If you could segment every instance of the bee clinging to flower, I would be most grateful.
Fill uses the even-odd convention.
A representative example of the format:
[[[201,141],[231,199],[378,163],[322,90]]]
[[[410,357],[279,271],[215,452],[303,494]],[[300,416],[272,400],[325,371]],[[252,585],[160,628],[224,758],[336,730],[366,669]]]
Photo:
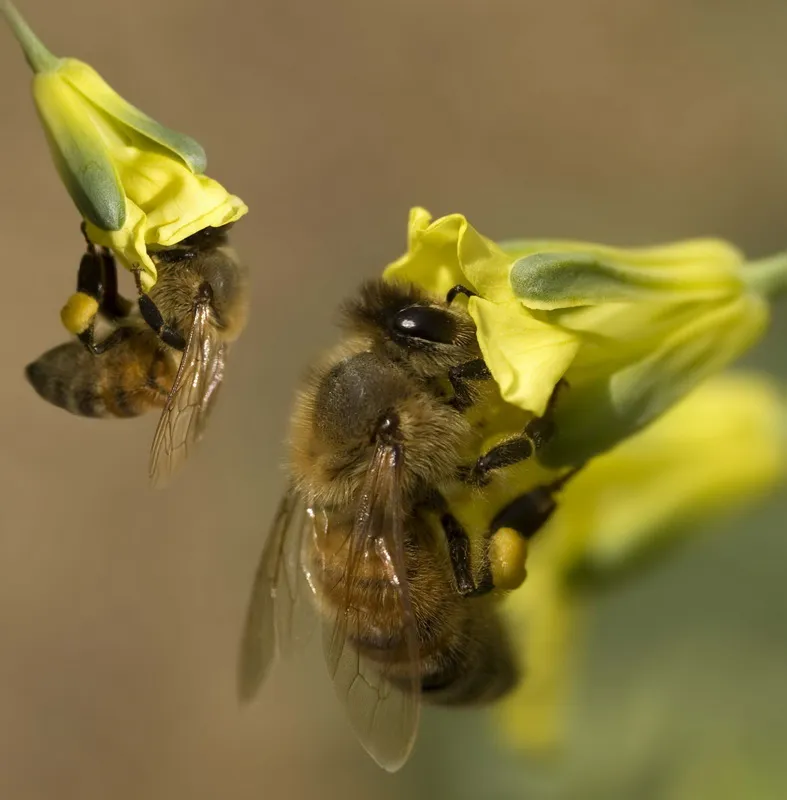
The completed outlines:
[[[314,606],[322,623],[325,658],[334,687],[364,748],[387,770],[397,770],[408,758],[416,735],[421,702],[453,706],[485,705],[508,693],[518,682],[520,669],[496,610],[503,589],[523,580],[527,543],[556,510],[556,495],[572,473],[521,492],[490,520],[480,547],[476,547],[448,498],[459,487],[483,487],[507,468],[532,456],[548,430],[547,419],[532,418],[523,430],[479,456],[482,434],[466,415],[493,386],[478,348],[473,322],[461,305],[422,291],[413,286],[376,281],[368,284],[343,308],[344,339],[313,367],[296,401],[291,424],[289,485],[264,548],[248,610],[239,666],[239,690],[245,700],[255,695],[278,649],[287,650],[296,631],[300,612]]]
[[[115,261],[110,251],[89,243],[79,268],[77,300],[66,312],[78,317],[80,308],[87,306],[90,312],[76,343],[51,350],[27,368],[28,378],[43,398],[79,415],[96,416],[83,402],[59,402],[53,387],[68,385],[67,397],[98,376],[121,383],[124,370],[138,371],[152,353],[171,370],[177,367],[166,384],[167,389],[151,452],[150,473],[155,483],[162,482],[180,466],[202,434],[224,376],[227,350],[245,326],[247,311],[247,271],[229,245],[225,228],[203,230],[176,245],[153,253],[159,278],[148,293],[137,282],[140,294],[137,309],[118,293]],[[96,334],[96,320],[99,315],[112,324],[111,332],[100,340]],[[70,383],[62,348],[73,354]],[[76,346],[85,350],[85,356],[76,357]],[[142,410],[162,404],[154,401]],[[147,326],[147,334],[139,330],[141,326]]]
[[[158,123],[116,93],[92,67],[74,58],[59,58],[50,53],[9,2],[1,7],[33,71],[33,96],[56,167],[82,218],[87,251],[80,265],[76,291],[60,313],[64,325],[100,363],[90,364],[70,346],[45,355],[29,368],[28,376],[42,396],[79,414],[88,403],[62,403],[61,389],[84,396],[83,385],[99,378],[120,392],[122,364],[143,376],[153,349],[158,362],[178,365],[169,387],[151,455],[151,477],[158,483],[179,466],[202,433],[223,379],[227,349],[244,328],[247,311],[247,274],[227,239],[228,228],[248,211],[243,202],[205,174],[206,156],[196,141]],[[118,294],[116,261],[133,273],[138,293],[138,312],[131,313],[132,304]],[[112,330],[103,340],[96,339],[96,324],[108,322]],[[154,338],[139,332],[139,323],[147,323]],[[70,385],[64,369],[69,362],[74,369]],[[162,384],[156,381],[156,405]],[[126,416],[122,403],[116,409]]]

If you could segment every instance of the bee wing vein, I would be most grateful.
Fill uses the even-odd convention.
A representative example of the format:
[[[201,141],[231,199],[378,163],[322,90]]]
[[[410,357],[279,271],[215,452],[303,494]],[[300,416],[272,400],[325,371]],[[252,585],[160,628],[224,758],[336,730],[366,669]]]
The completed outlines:
[[[323,641],[326,659],[336,692],[346,708],[352,725],[362,744],[376,761],[387,770],[394,771],[406,761],[414,743],[420,713],[420,671],[418,635],[411,603],[407,577],[401,499],[400,455],[395,448],[379,445],[368,471],[351,535],[347,540],[346,566],[343,576],[343,598],[332,617],[325,621]],[[359,609],[356,597],[364,597],[365,567],[376,559],[383,586],[381,595]],[[384,650],[386,635],[392,636],[388,643],[393,645],[387,661],[363,652],[370,648],[364,634],[370,630],[381,637]]]
[[[277,654],[285,654],[295,645],[305,643],[315,618],[310,588],[304,574],[301,559],[305,537],[313,525],[303,501],[293,489],[289,489],[281,500],[258,565],[247,610],[238,663],[238,694],[242,701],[250,700],[262,685]]]
[[[210,306],[206,303],[199,303],[195,307],[192,325],[177,373],[156,430],[151,450],[150,475],[154,485],[162,485],[187,459],[192,445],[199,441],[223,379],[226,347],[215,330],[210,320]]]

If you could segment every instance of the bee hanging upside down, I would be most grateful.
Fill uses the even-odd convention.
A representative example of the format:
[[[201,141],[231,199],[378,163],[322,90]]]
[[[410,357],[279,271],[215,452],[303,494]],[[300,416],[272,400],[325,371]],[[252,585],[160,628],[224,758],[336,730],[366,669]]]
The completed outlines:
[[[376,281],[363,287],[359,297],[344,308],[346,338],[313,368],[295,404],[290,441],[290,488],[283,499],[263,551],[247,613],[239,660],[239,694],[246,701],[257,692],[277,651],[286,649],[296,635],[301,609],[312,605],[322,621],[324,651],[330,676],[360,741],[378,763],[391,772],[404,765],[416,737],[421,702],[462,705],[490,703],[512,689],[519,674],[492,592],[498,582],[489,549],[498,532],[515,530],[524,543],[546,523],[556,507],[555,495],[572,473],[517,497],[491,521],[480,563],[472,563],[471,539],[445,500],[446,489],[459,483],[483,487],[494,473],[528,458],[549,435],[549,413],[468,464],[468,452],[478,453],[480,437],[466,415],[492,380],[481,356],[470,316],[454,299],[461,286],[444,299],[430,297],[412,287]]]
[[[142,291],[137,272],[138,310],[118,293],[116,264],[110,251],[89,243],[80,265],[75,299],[63,311],[69,328],[78,331],[79,342],[71,342],[50,350],[26,368],[27,378],[41,397],[58,406],[81,416],[134,416],[153,408],[163,408],[151,450],[150,473],[153,483],[161,483],[185,461],[192,446],[200,439],[223,379],[227,349],[245,327],[248,301],[247,272],[227,242],[227,227],[207,228],[169,248],[150,253],[159,275],[149,294]],[[98,317],[111,324],[111,333],[97,341],[96,324]]]

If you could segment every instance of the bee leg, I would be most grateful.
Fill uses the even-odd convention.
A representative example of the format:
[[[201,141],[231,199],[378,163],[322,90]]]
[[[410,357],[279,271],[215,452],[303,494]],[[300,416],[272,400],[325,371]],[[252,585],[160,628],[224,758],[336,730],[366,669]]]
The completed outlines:
[[[132,305],[130,301],[119,294],[116,262],[110,250],[94,245],[87,236],[85,222],[80,226],[87,244],[86,251],[80,262],[77,281],[77,291],[86,294],[98,302],[100,312],[110,320],[126,317],[130,312]]]
[[[469,297],[478,296],[478,293],[460,284],[457,284],[449,290],[446,296],[446,304],[450,305],[457,296],[461,294]]]
[[[119,293],[116,262],[111,251],[102,247],[101,258],[103,269],[103,277],[104,285],[103,298],[100,302],[100,310],[107,318],[115,320],[127,317],[131,311],[133,303]]]
[[[503,590],[512,590],[521,586],[527,576],[528,541],[541,530],[551,518],[558,506],[555,495],[581,467],[577,467],[552,483],[540,485],[514,499],[496,515],[491,524],[486,539],[486,553],[494,586]]]
[[[117,276],[115,263],[111,253],[99,249],[88,240],[87,250],[80,262],[77,281],[77,292],[92,298],[98,303],[98,311],[113,321],[126,316],[132,305],[119,295],[117,289]],[[131,329],[123,327],[117,328],[101,342],[95,340],[95,315],[85,329],[78,334],[78,338],[93,355],[100,355],[118,344],[130,335]]]
[[[464,411],[473,404],[474,398],[469,382],[474,381],[488,380],[493,378],[482,357],[451,367],[448,372],[448,377],[454,392],[454,397],[450,404],[459,411]]]
[[[499,584],[502,589],[511,589],[521,584],[525,577],[524,564],[527,546],[515,548],[518,558],[510,558],[511,546],[507,547],[509,557],[500,562],[500,557],[496,555],[494,567],[489,553],[496,534],[504,529],[510,529],[527,541],[540,531],[549,520],[557,508],[555,495],[582,467],[576,467],[554,482],[538,486],[514,499],[495,516],[485,537],[478,577],[474,577],[471,560],[471,549],[469,537],[456,518],[448,510],[443,510],[440,518],[445,533],[457,590],[462,597],[479,597],[491,591]],[[518,564],[510,564],[505,562],[518,560]]]
[[[179,351],[184,351],[186,347],[186,342],[183,336],[164,320],[163,316],[154,302],[147,293],[143,290],[140,279],[140,271],[136,270],[134,274],[139,296],[138,305],[142,316],[145,321],[157,334],[162,341],[169,346]]]
[[[554,433],[553,413],[560,392],[567,384],[562,378],[554,388],[544,415],[533,419],[526,425],[522,434],[513,437],[497,445],[480,457],[472,467],[460,470],[460,479],[470,484],[481,486],[488,484],[491,472],[525,461],[546,444]]]
[[[457,592],[463,597],[473,597],[485,594],[494,588],[491,566],[488,555],[488,547],[484,548],[483,562],[479,571],[479,577],[477,582],[473,573],[470,541],[466,532],[457,519],[445,509],[441,515],[441,523],[446,537],[451,565],[453,570]]]
[[[93,355],[101,355],[116,346],[130,336],[134,331],[128,327],[122,327],[116,328],[113,332],[100,342],[96,342],[94,330],[95,323],[91,323],[89,327],[77,337]]]
[[[557,507],[555,496],[565,485],[583,466],[579,465],[549,484],[539,485],[517,497],[496,514],[490,526],[490,536],[502,528],[509,528],[514,530],[526,539],[530,539],[541,530],[551,517]]]

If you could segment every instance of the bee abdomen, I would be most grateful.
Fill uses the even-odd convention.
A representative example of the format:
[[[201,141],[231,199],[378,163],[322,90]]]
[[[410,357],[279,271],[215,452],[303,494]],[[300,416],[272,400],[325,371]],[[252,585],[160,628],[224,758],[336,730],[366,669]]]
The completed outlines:
[[[437,652],[424,664],[425,668],[422,678],[422,694],[427,702],[440,705],[480,705],[494,702],[510,692],[516,685],[519,679],[519,668],[504,631],[498,620],[491,614],[486,614],[474,619],[470,617],[466,620],[466,628],[459,639],[441,652]]]
[[[163,402],[163,397],[150,387],[148,374],[135,363],[123,364],[106,356],[93,356],[78,342],[70,342],[49,350],[25,368],[27,379],[39,396],[48,402],[73,414],[88,418],[132,417],[139,415]]]
[[[445,609],[445,615],[437,614],[428,621],[422,619],[419,628],[421,692],[425,701],[437,705],[479,705],[493,702],[513,690],[519,679],[518,665],[499,621],[490,613],[470,614],[456,627],[457,620]],[[396,611],[392,609],[389,615],[376,614],[378,628],[363,624],[364,610],[383,604],[385,580],[368,579],[354,586],[355,591],[348,605],[355,611],[347,617],[349,643],[359,654],[386,671],[388,679],[405,689],[409,686],[411,671],[406,644]],[[328,619],[336,615],[347,601],[326,591],[327,587],[323,586],[321,600],[322,612]]]
[[[54,367],[51,357],[59,347],[26,366],[25,372],[27,379],[39,396],[51,404],[77,415],[97,418],[107,416],[106,407],[95,386],[85,381],[82,375],[65,372]]]

